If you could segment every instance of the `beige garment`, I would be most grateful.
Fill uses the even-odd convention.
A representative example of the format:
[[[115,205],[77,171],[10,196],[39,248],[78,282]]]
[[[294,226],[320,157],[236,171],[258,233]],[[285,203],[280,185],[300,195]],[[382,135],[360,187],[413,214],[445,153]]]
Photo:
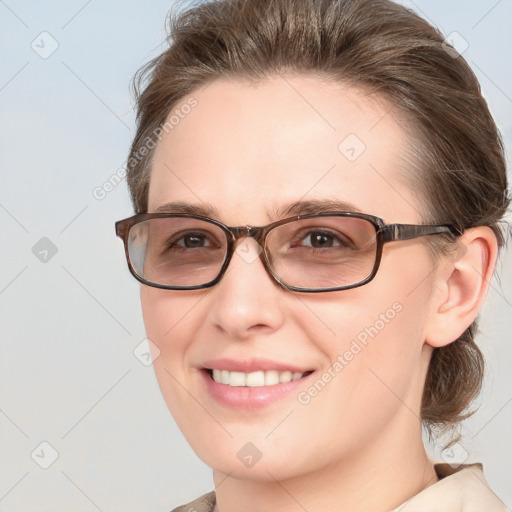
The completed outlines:
[[[435,469],[440,480],[436,483],[422,491],[392,512],[426,512],[430,511],[441,512],[511,512],[490,489],[484,477],[481,464],[462,465],[455,469],[448,464],[436,464]]]
[[[436,464],[435,469],[440,480],[413,497],[391,512],[511,512],[490,489],[484,477],[481,464],[462,465],[455,469],[447,464]],[[171,512],[213,512],[216,501],[215,494],[213,491],[188,504],[177,508]]]

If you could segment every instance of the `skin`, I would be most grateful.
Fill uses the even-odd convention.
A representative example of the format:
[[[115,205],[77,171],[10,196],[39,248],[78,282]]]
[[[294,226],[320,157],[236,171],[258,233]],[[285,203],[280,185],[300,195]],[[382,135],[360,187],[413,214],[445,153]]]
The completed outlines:
[[[423,239],[386,243],[379,272],[371,283],[355,289],[329,293],[301,294],[284,291],[268,276],[259,258],[249,264],[235,253],[224,279],[210,290],[171,291],[141,286],[141,298],[147,335],[161,352],[153,364],[167,406],[193,449],[214,471],[218,510],[222,512],[273,510],[291,512],[307,510],[376,512],[393,509],[438,479],[421,442],[420,400],[432,349],[454,341],[475,318],[485,296],[496,255],[496,239],[487,227],[466,231],[457,256],[433,261]],[[394,121],[388,105],[350,87],[307,76],[287,76],[255,84],[219,80],[193,94],[198,106],[159,142],[154,155],[149,194],[149,213],[172,201],[212,205],[216,210],[212,217],[231,226],[264,225],[278,219],[274,210],[291,201],[324,199],[349,201],[363,212],[381,217],[388,223],[421,223],[420,201],[400,177],[405,171],[401,152],[407,143],[406,130]],[[264,358],[313,369],[320,377],[365,327],[373,325],[396,302],[403,308],[306,406],[298,402],[296,393],[262,409],[250,411],[220,406],[206,391],[199,373],[203,362],[221,356],[239,360]],[[348,134],[356,134],[367,149],[352,163],[337,148]],[[261,452],[261,458],[253,467],[245,467],[236,454],[249,441]]]

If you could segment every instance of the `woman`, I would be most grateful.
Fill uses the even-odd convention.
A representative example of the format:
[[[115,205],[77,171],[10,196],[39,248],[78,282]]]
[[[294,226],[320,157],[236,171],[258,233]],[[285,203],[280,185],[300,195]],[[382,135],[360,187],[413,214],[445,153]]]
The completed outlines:
[[[421,427],[437,432],[451,431],[464,416],[481,386],[484,359],[474,341],[475,321],[487,293],[502,237],[498,224],[508,205],[505,163],[500,138],[472,71],[436,30],[408,10],[385,0],[223,0],[200,4],[174,19],[171,47],[146,67],[139,78],[138,129],[130,152],[128,180],[137,216],[117,223],[133,275],[142,282],[141,303],[159,385],[176,422],[199,457],[214,470],[215,491],[176,511],[346,511],[506,510],[486,484],[480,466],[435,465],[425,454]]]

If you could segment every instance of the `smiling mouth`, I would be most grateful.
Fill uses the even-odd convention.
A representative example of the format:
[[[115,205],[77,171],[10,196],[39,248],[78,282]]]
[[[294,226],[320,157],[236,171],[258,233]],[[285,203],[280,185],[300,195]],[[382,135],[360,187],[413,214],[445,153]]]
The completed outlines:
[[[298,372],[270,370],[262,371],[264,370],[247,373],[246,372],[222,370],[218,369],[209,370],[210,377],[217,383],[228,385],[234,387],[258,387],[271,386],[282,383],[286,383],[298,380],[312,373],[312,371]]]

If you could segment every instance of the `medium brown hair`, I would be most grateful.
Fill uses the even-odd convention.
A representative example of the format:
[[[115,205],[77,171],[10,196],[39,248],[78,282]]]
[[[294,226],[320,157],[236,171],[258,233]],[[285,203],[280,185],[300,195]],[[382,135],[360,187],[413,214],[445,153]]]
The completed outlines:
[[[441,33],[411,11],[388,0],[215,0],[202,3],[170,17],[169,48],[139,71],[134,81],[138,108],[137,129],[128,160],[128,182],[136,212],[146,212],[153,148],[172,109],[201,86],[218,78],[262,80],[286,72],[312,74],[365,89],[388,101],[411,128],[412,142],[408,150],[413,170],[408,178],[422,201],[424,221],[430,223],[450,223],[460,230],[480,225],[491,226],[501,244],[503,239],[498,223],[506,211],[508,204],[505,161],[501,139],[473,73],[463,58],[444,42]],[[425,384],[421,414],[427,428],[452,426],[469,415],[468,407],[481,389],[484,365],[483,356],[474,341],[476,326],[474,322],[455,343],[434,349]]]

